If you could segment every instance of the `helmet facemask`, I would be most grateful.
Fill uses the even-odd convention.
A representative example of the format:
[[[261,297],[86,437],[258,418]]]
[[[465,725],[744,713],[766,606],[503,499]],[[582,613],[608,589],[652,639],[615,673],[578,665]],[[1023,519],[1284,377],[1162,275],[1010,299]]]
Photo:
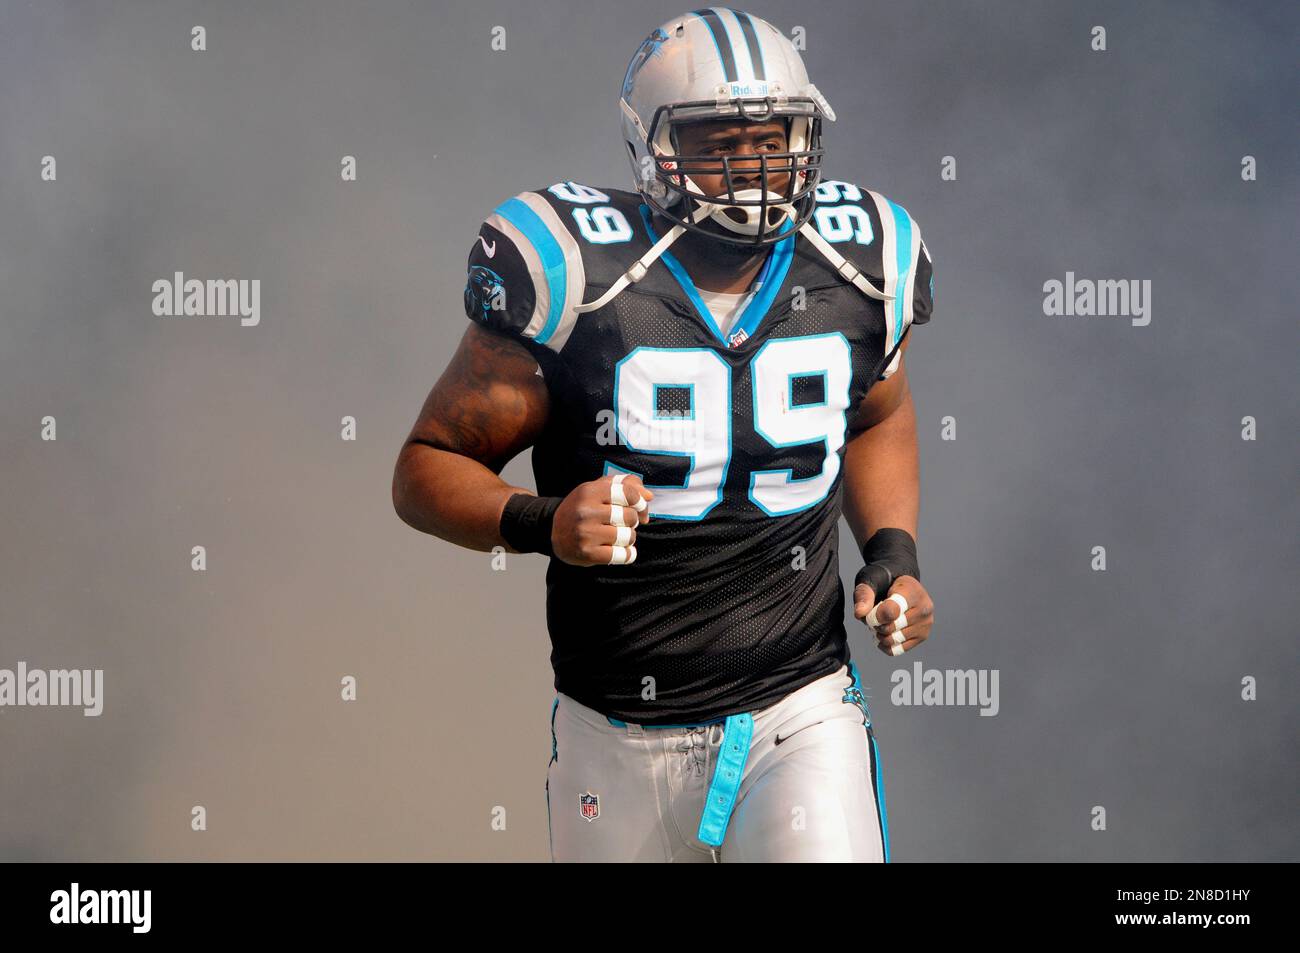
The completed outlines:
[[[642,192],[650,207],[678,225],[714,240],[749,248],[771,245],[801,227],[814,214],[823,150],[821,146],[821,111],[815,100],[768,96],[754,99],[688,102],[661,106],[655,113],[646,137],[653,151]],[[763,123],[785,119],[788,151],[733,155],[683,154],[679,147],[678,128],[688,123],[719,121]],[[691,175],[721,176],[725,189],[718,195],[706,195]]]

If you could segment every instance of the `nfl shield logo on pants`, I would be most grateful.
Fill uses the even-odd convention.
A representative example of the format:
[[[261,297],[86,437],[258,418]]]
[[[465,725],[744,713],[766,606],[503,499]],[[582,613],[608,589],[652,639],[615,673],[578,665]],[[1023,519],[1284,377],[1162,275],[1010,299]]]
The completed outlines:
[[[600,813],[599,796],[587,791],[579,795],[581,817],[590,822],[598,818]]]

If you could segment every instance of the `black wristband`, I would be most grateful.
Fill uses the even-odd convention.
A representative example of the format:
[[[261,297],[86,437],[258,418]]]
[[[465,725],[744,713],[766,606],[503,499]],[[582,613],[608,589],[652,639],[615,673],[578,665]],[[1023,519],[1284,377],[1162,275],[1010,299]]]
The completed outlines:
[[[517,492],[507,501],[501,516],[499,528],[502,537],[512,548],[522,553],[538,552],[554,556],[551,538],[554,515],[562,501],[562,497],[539,497]]]
[[[865,583],[873,589],[878,603],[888,595],[890,587],[897,578],[906,575],[920,579],[915,540],[907,531],[896,528],[885,528],[877,531],[862,548],[865,565],[858,573],[855,579],[855,585]]]

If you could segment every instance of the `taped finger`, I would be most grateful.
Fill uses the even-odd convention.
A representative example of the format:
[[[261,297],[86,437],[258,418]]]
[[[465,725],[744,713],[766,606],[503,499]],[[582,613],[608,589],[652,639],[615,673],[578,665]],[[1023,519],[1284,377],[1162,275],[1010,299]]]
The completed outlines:
[[[896,657],[920,644],[924,640],[915,638],[910,638],[900,644],[891,640],[883,640],[878,643],[878,648],[883,652],[888,655]]]
[[[610,565],[628,565],[635,561],[636,555],[636,546],[626,546],[616,545],[612,547]]]
[[[909,607],[907,600],[900,593],[891,593],[887,599],[895,601],[898,605],[901,613],[905,613]],[[876,627],[882,624],[878,619],[876,614],[883,601],[874,606],[868,615],[866,621],[869,626]]]
[[[616,505],[625,506],[629,505],[627,498],[625,489],[622,484],[625,474],[616,474],[612,479],[610,487],[611,502]]]
[[[645,498],[640,498],[634,503],[629,502],[626,488],[621,484],[627,474],[616,474],[613,478],[610,486],[611,502],[616,505],[629,506],[641,514],[648,507]]]

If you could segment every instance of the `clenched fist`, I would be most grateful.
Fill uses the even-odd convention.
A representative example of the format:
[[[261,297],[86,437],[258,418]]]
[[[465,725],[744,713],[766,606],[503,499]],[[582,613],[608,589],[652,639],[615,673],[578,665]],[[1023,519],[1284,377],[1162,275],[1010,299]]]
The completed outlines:
[[[581,566],[629,565],[636,557],[636,526],[649,520],[648,503],[654,496],[635,475],[615,474],[581,484],[566,496],[555,513],[552,528],[552,545],[555,556],[565,563]]]

